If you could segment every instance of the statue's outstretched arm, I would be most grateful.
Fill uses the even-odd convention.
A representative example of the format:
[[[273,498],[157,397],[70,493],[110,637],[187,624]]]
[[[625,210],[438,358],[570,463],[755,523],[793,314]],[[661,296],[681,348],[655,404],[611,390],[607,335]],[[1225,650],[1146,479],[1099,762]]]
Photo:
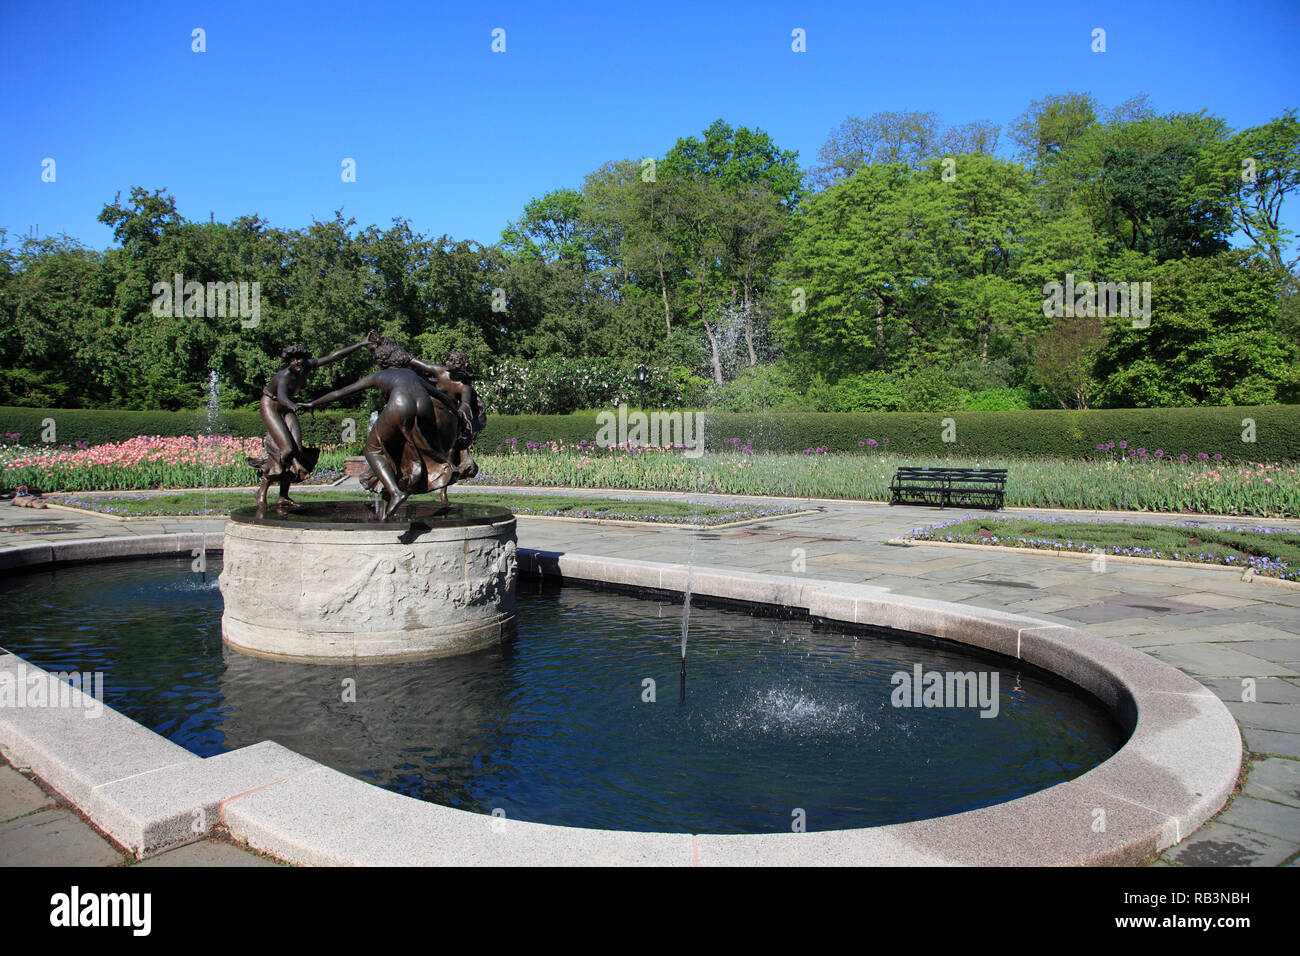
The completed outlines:
[[[310,402],[301,404],[309,410],[312,410],[358,393],[376,385],[374,380],[376,376],[372,374],[364,377],[351,384],[331,392]]]
[[[337,361],[351,354],[366,345],[366,341],[365,341],[341,348],[327,355],[310,359],[310,367],[315,368]]]
[[[412,358],[409,363],[409,367],[425,375],[431,376],[435,378],[445,373],[445,367],[416,358]]]

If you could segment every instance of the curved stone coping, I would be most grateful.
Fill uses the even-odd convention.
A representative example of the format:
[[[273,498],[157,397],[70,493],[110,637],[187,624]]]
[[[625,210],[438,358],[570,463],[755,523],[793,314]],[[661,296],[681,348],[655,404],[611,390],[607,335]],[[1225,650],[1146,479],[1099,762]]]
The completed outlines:
[[[297,508],[281,512],[274,508],[241,507],[231,511],[229,519],[235,523],[307,531],[330,530],[359,531],[401,531],[456,528],[478,525],[490,525],[513,519],[513,513],[504,507],[472,503],[450,504],[444,507],[426,502],[404,503],[395,516],[387,521],[379,521],[369,504],[363,501],[335,502],[302,504]]]
[[[902,629],[965,643],[1033,663],[1071,680],[1099,698],[1132,734],[1119,753],[1081,777],[996,806],[938,818],[866,829],[756,835],[699,835],[587,830],[501,819],[430,804],[374,787],[269,742],[201,760],[105,706],[94,720],[85,704],[56,708],[0,708],[0,740],[16,763],[26,765],[76,803],[96,824],[138,854],[147,855],[198,837],[218,822],[257,848],[288,860],[317,865],[531,864],[710,865],[1056,865],[1137,864],[1186,837],[1226,802],[1236,782],[1243,752],[1237,724],[1217,697],[1181,672],[1134,650],[1065,626],[976,607],[893,595],[885,588],[678,565],[519,549],[521,569],[572,580],[681,592],[689,575],[694,595],[798,608],[825,620]],[[12,655],[0,656],[0,682],[24,670],[36,670]]]
[[[0,549],[0,571],[32,569],[54,565],[92,561],[186,554],[203,547],[213,551],[221,550],[222,533],[216,530],[207,533],[195,532],[112,536],[60,541],[46,541]]]

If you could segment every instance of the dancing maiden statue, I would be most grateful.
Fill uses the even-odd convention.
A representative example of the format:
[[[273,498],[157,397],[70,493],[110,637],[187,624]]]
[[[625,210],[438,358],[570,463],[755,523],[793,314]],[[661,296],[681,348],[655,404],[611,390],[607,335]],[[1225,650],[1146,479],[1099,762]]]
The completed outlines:
[[[431,382],[410,368],[411,357],[390,343],[379,343],[373,350],[381,370],[299,407],[308,412],[371,388],[379,389],[385,403],[367,437],[364,452],[371,473],[363,477],[362,484],[382,485],[385,504],[382,515],[385,521],[398,510],[410,494],[439,491],[442,505],[447,505],[446,488],[456,480],[473,477],[478,469],[469,453],[468,440],[462,442],[462,433],[468,433],[473,420],[465,415],[469,403],[457,403]]]
[[[264,442],[265,455],[256,458],[250,457],[246,460],[259,473],[260,483],[256,496],[259,506],[265,507],[268,488],[272,480],[279,480],[279,505],[296,508],[296,503],[288,496],[291,482],[304,481],[314,470],[320,454],[319,448],[304,448],[297,414],[300,407],[295,401],[295,396],[305,385],[309,374],[312,370],[339,360],[368,345],[367,340],[341,349],[319,358],[313,358],[304,346],[296,344],[286,347],[281,354],[287,365],[269,379],[263,389],[260,404],[261,417],[267,429]]]

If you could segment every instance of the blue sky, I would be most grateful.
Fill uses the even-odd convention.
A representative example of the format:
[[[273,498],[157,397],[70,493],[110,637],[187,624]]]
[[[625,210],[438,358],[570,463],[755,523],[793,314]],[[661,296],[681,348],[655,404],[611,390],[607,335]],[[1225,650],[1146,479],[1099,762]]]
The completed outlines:
[[[609,160],[664,154],[680,136],[699,134],[715,119],[763,129],[809,166],[829,133],[849,115],[864,117],[881,110],[934,110],[949,125],[984,119],[1006,126],[1035,99],[1069,90],[1090,92],[1107,107],[1144,92],[1158,112],[1206,110],[1238,128],[1262,123],[1300,102],[1300,1],[926,4],[809,3],[469,4],[428,3],[22,3],[0,0],[0,81],[4,89],[0,162],[0,223],[13,241],[38,224],[41,235],[66,233],[98,249],[112,244],[110,230],[96,220],[104,204],[134,186],[168,189],[186,219],[257,214],[284,228],[301,227],[341,207],[362,226],[404,217],[420,232],[493,242],[530,199],[557,187],[580,187],[584,176]],[[356,159],[356,183],[340,181],[343,158]],[[1091,32],[1106,29],[1106,53],[1091,52]],[[807,53],[790,50],[794,28],[806,30]],[[206,30],[206,53],[192,52],[192,29]],[[56,182],[41,182],[42,160],[55,159]],[[506,52],[492,53],[492,30],[505,29]]]

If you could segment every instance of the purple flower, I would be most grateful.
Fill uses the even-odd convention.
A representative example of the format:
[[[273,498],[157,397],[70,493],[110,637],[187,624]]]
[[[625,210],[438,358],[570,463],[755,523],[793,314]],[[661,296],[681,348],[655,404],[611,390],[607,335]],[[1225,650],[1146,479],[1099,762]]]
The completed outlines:
[[[1127,449],[1127,442],[1123,440],[1119,441],[1119,446],[1121,450]]]
[[[1158,448],[1153,455],[1158,459],[1162,459],[1164,455],[1164,451]]]
[[[1189,461],[1189,456],[1183,453],[1180,457],[1180,461],[1185,463]]]
[[[1197,458],[1200,460],[1208,460],[1210,456],[1206,453],[1198,453]]]
[[[858,447],[864,447],[864,442],[859,441],[861,442],[858,443]],[[872,443],[874,446],[874,441]]]
[[[877,442],[873,439],[869,439],[868,444],[872,447],[877,447]],[[884,440],[887,442],[887,439]]]
[[[1216,461],[1221,461],[1224,457],[1220,454],[1215,454],[1212,458]]]

